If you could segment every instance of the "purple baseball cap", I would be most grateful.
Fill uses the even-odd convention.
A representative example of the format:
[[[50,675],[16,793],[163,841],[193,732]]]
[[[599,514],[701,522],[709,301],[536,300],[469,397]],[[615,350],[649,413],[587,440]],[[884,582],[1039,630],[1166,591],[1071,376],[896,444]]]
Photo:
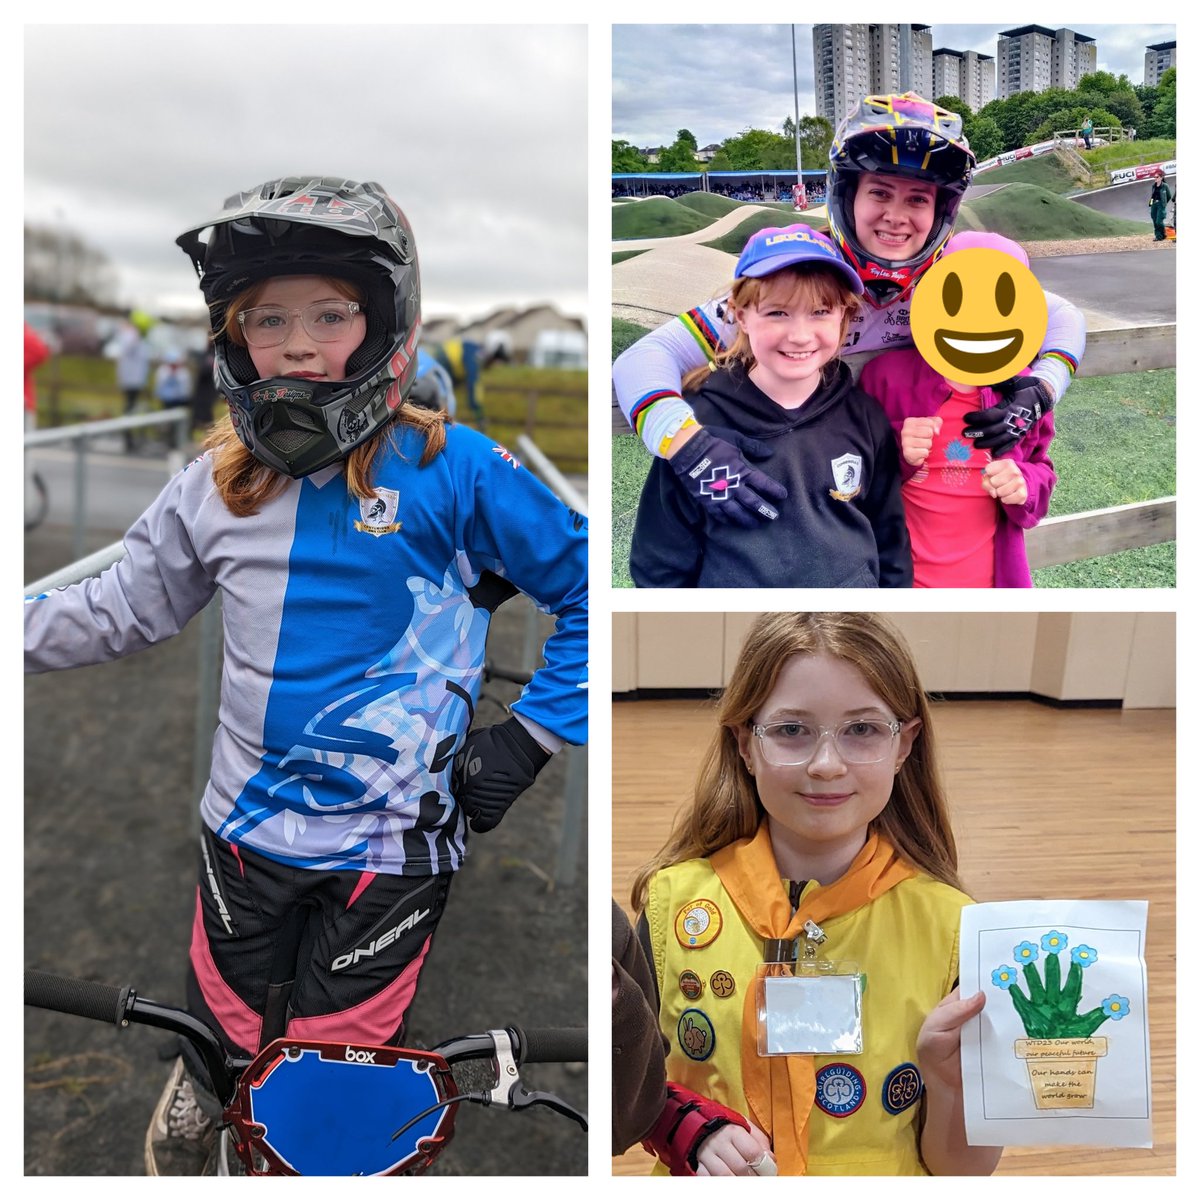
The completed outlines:
[[[737,262],[735,277],[762,277],[789,266],[801,263],[816,263],[837,268],[854,294],[863,294],[864,286],[857,272],[844,260],[833,242],[827,237],[803,223],[782,227],[769,227],[756,232],[747,242]]]

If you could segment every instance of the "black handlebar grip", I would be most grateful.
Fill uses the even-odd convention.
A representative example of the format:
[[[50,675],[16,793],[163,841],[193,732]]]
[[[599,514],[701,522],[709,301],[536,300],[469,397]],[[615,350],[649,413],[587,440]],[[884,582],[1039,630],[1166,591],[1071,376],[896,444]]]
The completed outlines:
[[[586,1062],[588,1058],[588,1041],[586,1029],[541,1028],[527,1030],[515,1029],[521,1048],[520,1062]]]
[[[124,1018],[130,988],[58,976],[35,970],[26,970],[24,974],[24,1004],[119,1025]]]

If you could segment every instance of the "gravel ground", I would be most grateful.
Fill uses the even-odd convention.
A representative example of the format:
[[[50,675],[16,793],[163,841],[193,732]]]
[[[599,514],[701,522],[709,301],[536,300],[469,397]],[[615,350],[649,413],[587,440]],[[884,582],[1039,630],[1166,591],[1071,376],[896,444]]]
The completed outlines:
[[[27,679],[25,689],[25,962],[32,968],[135,987],[144,997],[180,1004],[196,879],[191,771],[198,621],[175,639],[126,660]],[[586,853],[571,885],[553,885],[564,806],[565,761],[558,755],[495,831],[472,838],[470,859],[455,881],[410,1017],[412,1045],[431,1046],[448,1037],[506,1025],[586,1026]],[[28,1008],[24,1024],[24,1170],[27,1175],[109,1176],[141,1175],[144,1133],[174,1053],[167,1034],[142,1026],[119,1031],[91,1021]],[[450,1175],[586,1175],[586,1136],[572,1123],[541,1107],[521,1114],[464,1105],[457,1116],[455,1140],[430,1173]],[[587,1067],[547,1064],[521,1070],[528,1088],[552,1091],[587,1111]],[[489,640],[489,657],[499,666],[519,667],[526,615],[515,600],[498,611]],[[26,539],[25,579],[36,579],[70,558],[68,531],[43,527]],[[498,681],[487,688],[501,704],[516,700],[516,687]],[[496,704],[481,705],[482,720],[502,719]]]
[[[1094,254],[1149,249],[1175,250],[1176,242],[1172,240],[1157,242],[1151,232],[1145,235],[1050,241],[1033,241],[1022,243],[1030,258]]]

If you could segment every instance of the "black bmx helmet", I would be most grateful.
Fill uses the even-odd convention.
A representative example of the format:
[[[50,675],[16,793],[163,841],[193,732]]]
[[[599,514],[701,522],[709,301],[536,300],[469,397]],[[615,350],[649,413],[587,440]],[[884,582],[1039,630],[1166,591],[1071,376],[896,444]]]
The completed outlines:
[[[864,300],[882,308],[913,287],[920,275],[934,263],[951,234],[962,198],[971,180],[976,160],[964,135],[961,116],[910,93],[865,96],[840,124],[831,145],[827,192],[827,206],[830,234],[865,284]],[[862,174],[872,172],[933,183],[938,191],[934,222],[924,246],[912,257],[902,261],[887,261],[867,253],[857,237],[853,219],[853,200]]]
[[[292,478],[301,478],[342,459],[386,424],[408,395],[415,379],[421,321],[419,269],[414,235],[404,214],[378,183],[305,175],[272,180],[226,199],[221,215],[185,232],[176,240],[195,265],[209,310],[214,343],[214,378],[217,389],[226,395],[235,432],[256,460]],[[289,378],[259,379],[248,351],[223,332],[227,304],[251,285],[273,276],[323,275],[346,280],[363,289],[367,334],[347,362],[345,381],[328,382]]]

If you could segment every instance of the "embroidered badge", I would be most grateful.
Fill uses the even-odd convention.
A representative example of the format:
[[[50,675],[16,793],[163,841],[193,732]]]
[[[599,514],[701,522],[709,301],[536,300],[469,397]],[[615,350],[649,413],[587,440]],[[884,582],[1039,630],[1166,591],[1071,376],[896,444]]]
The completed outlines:
[[[360,514],[362,519],[354,522],[355,530],[377,536],[401,531],[402,523],[395,520],[398,507],[399,495],[395,489],[376,488],[377,496],[360,498]]]
[[[714,903],[705,899],[698,899],[688,902],[679,912],[675,920],[675,933],[678,941],[684,948],[697,949],[711,944],[721,932],[722,922],[720,911]]]
[[[815,1103],[825,1112],[833,1117],[843,1118],[857,1111],[862,1104],[865,1094],[865,1084],[863,1076],[858,1070],[846,1063],[831,1063],[817,1072]]]
[[[710,977],[709,984],[715,996],[723,998],[733,995],[736,989],[736,983],[732,974],[724,970],[719,970]]]
[[[923,1083],[917,1066],[909,1061],[896,1067],[887,1075],[882,1088],[882,1104],[889,1113],[897,1114],[912,1106],[920,1099],[923,1089]]]
[[[848,502],[860,493],[861,489],[863,466],[862,456],[848,453],[830,462],[835,487],[828,492],[834,499]]]
[[[704,987],[703,982],[697,974],[690,970],[685,970],[680,974],[678,982],[681,993],[690,1001],[695,1001],[702,995]]]
[[[695,1061],[704,1061],[711,1056],[715,1047],[715,1031],[709,1017],[699,1009],[689,1008],[683,1012],[678,1023],[677,1034],[680,1047],[685,1055]]]

